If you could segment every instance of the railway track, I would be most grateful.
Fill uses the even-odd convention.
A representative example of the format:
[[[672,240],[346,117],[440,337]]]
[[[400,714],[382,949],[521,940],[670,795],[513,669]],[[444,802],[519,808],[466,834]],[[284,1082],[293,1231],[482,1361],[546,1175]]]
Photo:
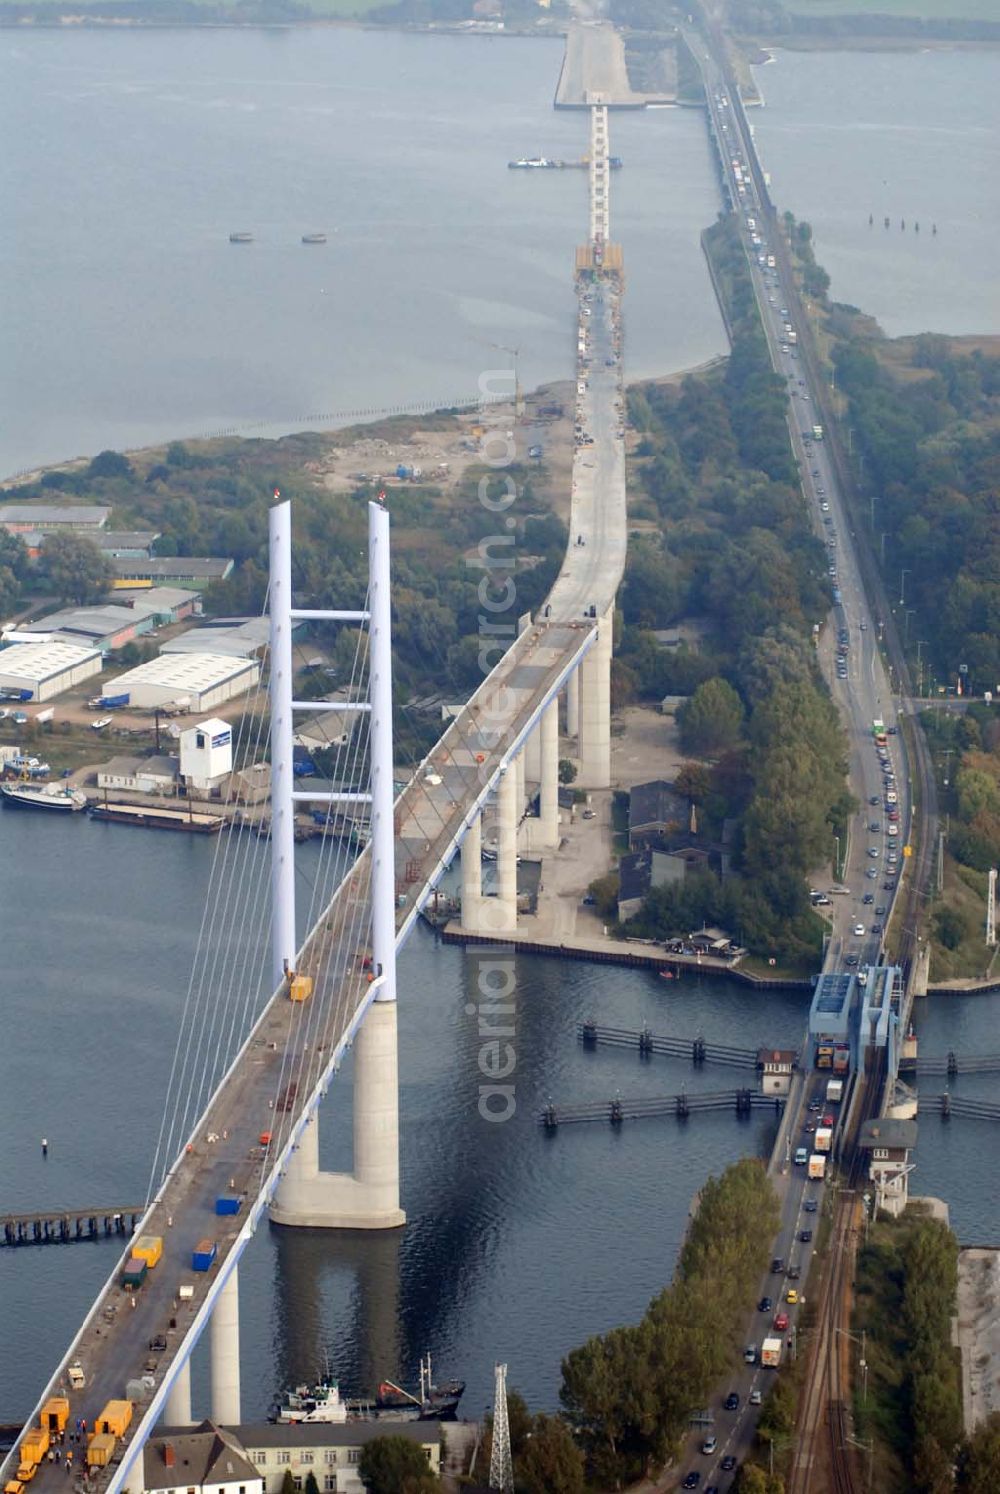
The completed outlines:
[[[800,1406],[796,1444],[788,1482],[788,1494],[860,1494],[861,1486],[852,1442],[850,1347],[851,1287],[853,1283],[858,1221],[861,1213],[860,1193],[863,1186],[865,1154],[856,1145],[861,1126],[880,1112],[885,1080],[884,1059],[865,1077],[862,1101],[845,1153],[847,1160],[844,1179],[836,1198],[828,1256],[829,1266]]]

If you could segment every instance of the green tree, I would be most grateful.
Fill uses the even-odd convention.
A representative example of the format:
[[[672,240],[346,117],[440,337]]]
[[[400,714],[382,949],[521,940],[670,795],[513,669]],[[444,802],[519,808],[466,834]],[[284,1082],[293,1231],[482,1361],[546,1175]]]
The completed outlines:
[[[428,1467],[426,1456],[421,1447],[400,1436],[376,1437],[362,1448],[358,1469],[359,1476],[369,1494],[433,1494],[439,1485]]]
[[[14,573],[8,566],[0,564],[0,620],[15,609],[20,598],[20,585]]]
[[[112,450],[104,450],[96,455],[89,464],[87,471],[89,478],[127,478],[132,476],[133,470],[132,465],[124,455]]]
[[[304,1485],[304,1494],[320,1494],[318,1482],[314,1473],[311,1469],[306,1477]]]
[[[604,919],[617,920],[617,905],[620,886],[620,880],[617,872],[612,872],[596,879],[589,885],[588,891],[593,898],[597,913]]]
[[[1000,1412],[993,1412],[986,1420],[978,1425],[960,1450],[957,1463],[956,1489],[962,1494],[995,1494],[1000,1487]]]
[[[44,570],[52,587],[61,600],[74,602],[81,605],[99,600],[107,590],[112,574],[110,566],[95,542],[88,536],[72,532],[47,534],[43,554]]]
[[[286,1469],[282,1479],[281,1494],[297,1494],[294,1479],[291,1471]]]
[[[563,1419],[539,1413],[532,1423],[530,1435],[518,1457],[515,1470],[517,1489],[525,1494],[583,1494],[585,1487],[585,1460]]]
[[[716,677],[699,686],[692,697],[678,710],[677,719],[684,750],[695,754],[715,754],[734,747],[740,738],[743,724],[743,706],[735,690],[723,679]]]
[[[0,567],[9,570],[17,582],[23,581],[29,573],[30,563],[27,549],[21,537],[0,527]]]
[[[558,772],[559,782],[564,785],[569,785],[573,783],[577,776],[577,769],[575,764],[569,759],[559,759]]]

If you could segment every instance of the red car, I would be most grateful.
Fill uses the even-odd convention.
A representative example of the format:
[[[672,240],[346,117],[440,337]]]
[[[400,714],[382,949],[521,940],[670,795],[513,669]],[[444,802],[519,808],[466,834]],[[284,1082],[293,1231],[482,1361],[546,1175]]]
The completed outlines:
[[[775,1315],[774,1322],[775,1329],[781,1331],[787,1330],[789,1323],[789,1318],[787,1312],[781,1311]]]
[[[824,1127],[833,1127],[835,1123],[835,1117],[829,1113],[822,1116],[822,1123]]]

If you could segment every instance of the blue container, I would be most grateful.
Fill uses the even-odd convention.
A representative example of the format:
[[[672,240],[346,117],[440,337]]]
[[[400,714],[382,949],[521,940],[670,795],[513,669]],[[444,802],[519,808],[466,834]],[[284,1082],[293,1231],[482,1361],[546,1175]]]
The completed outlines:
[[[216,1215],[235,1215],[239,1213],[240,1207],[240,1199],[233,1197],[223,1196],[217,1198],[215,1208]]]
[[[194,1271],[204,1272],[209,1270],[215,1261],[217,1252],[217,1246],[215,1240],[202,1240],[195,1248],[192,1255],[192,1267]]]

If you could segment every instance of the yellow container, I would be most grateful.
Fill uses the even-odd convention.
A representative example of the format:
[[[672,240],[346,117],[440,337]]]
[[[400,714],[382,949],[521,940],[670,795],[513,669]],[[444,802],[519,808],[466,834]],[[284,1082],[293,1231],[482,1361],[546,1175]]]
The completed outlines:
[[[91,1467],[106,1466],[113,1456],[116,1443],[116,1436],[106,1432],[92,1434],[88,1441],[86,1456],[87,1464]]]
[[[145,1261],[150,1271],[154,1268],[162,1257],[163,1249],[163,1242],[162,1237],[150,1235],[143,1235],[135,1240],[132,1247],[132,1255]]]
[[[39,1463],[48,1451],[50,1441],[49,1433],[44,1427],[32,1427],[24,1436],[20,1445],[20,1456],[22,1465],[30,1466]]]
[[[69,1417],[69,1402],[67,1398],[55,1396],[48,1399],[41,1410],[40,1419],[42,1428],[52,1431],[63,1432]]]
[[[35,1463],[27,1464],[21,1463],[17,1470],[17,1478],[23,1485],[29,1483],[34,1477],[39,1465]]]
[[[309,998],[313,989],[313,981],[311,977],[302,975],[295,975],[291,977],[289,993],[292,1002],[302,1002]]]
[[[115,1438],[123,1436],[131,1422],[133,1413],[133,1403],[127,1400],[111,1400],[104,1407],[95,1424],[96,1434],[106,1433]]]

